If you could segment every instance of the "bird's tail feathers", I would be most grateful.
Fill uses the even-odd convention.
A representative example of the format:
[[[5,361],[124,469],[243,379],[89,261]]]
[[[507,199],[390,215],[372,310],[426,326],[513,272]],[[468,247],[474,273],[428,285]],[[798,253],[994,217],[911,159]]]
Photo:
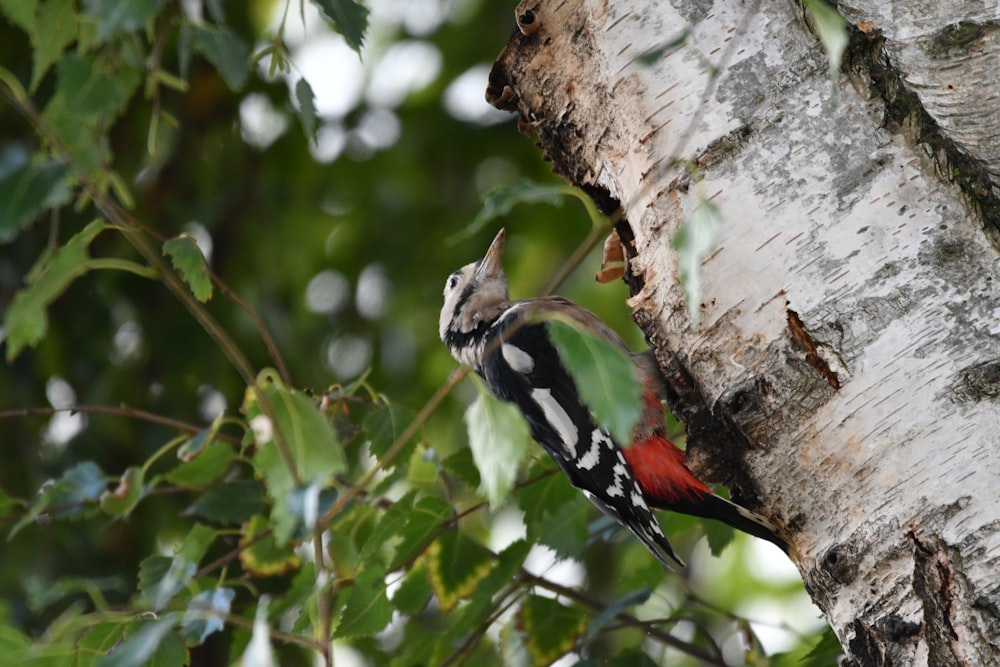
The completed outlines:
[[[790,546],[782,535],[782,530],[776,523],[765,517],[714,494],[708,494],[693,502],[682,502],[670,508],[671,510],[706,518],[718,520],[734,528],[773,543],[780,547],[787,554]]]

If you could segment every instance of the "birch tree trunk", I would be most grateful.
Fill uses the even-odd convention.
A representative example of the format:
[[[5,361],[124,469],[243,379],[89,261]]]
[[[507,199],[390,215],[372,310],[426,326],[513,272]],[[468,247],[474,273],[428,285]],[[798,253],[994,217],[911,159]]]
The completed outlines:
[[[524,0],[515,12],[518,26],[492,70],[487,98],[498,107],[518,111],[522,130],[533,132],[558,174],[591,193],[608,212],[622,207],[618,230],[626,250],[635,319],[652,340],[672,394],[672,409],[688,425],[688,462],[702,478],[727,484],[739,500],[784,525],[793,544],[792,555],[812,596],[838,635],[852,665],[1000,665],[1000,297],[996,230],[1000,220],[1000,14],[995,3],[857,2],[840,10],[855,25],[835,100],[825,54],[798,3],[727,0]],[[715,251],[700,264],[699,325],[688,317],[671,240],[683,221],[705,200],[722,210]]]

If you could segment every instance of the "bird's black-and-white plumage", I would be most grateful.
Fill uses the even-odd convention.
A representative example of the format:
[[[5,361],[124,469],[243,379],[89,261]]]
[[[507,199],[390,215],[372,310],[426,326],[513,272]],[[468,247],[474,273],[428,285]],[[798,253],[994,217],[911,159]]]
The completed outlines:
[[[533,438],[547,451],[573,484],[582,491],[596,506],[632,531],[665,565],[669,558],[683,566],[665,537],[620,447],[598,426],[548,336],[546,316],[559,315],[627,350],[626,344],[595,315],[560,297],[547,297],[517,301],[510,301],[507,280],[501,265],[505,236],[501,229],[484,258],[452,273],[447,280],[439,325],[441,338],[458,361],[471,367],[484,379],[497,397],[515,404],[527,418]]]

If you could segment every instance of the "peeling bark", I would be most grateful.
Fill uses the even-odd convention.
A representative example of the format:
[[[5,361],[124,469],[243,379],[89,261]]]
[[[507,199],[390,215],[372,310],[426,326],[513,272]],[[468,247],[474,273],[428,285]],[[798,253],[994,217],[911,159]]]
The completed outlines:
[[[783,524],[792,537],[792,555],[810,592],[843,643],[852,664],[1000,664],[1000,403],[1000,259],[997,251],[1000,115],[995,8],[961,17],[942,3],[844,5],[843,13],[857,23],[837,101],[832,101],[825,56],[797,4],[680,0],[674,2],[533,0],[518,5],[516,30],[491,71],[488,100],[519,113],[521,130],[533,133],[556,172],[591,193],[606,212],[622,207],[617,230],[626,252],[635,319],[651,340],[669,387],[671,406],[688,427],[688,462],[705,480],[726,483],[742,502]],[[671,238],[685,217],[704,199],[717,204],[725,218],[715,252],[702,263],[701,326],[687,318]]]

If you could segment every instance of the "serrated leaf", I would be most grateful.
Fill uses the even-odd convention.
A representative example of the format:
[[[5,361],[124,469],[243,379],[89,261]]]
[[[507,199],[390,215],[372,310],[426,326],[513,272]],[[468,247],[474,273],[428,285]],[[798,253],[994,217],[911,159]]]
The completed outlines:
[[[198,456],[206,447],[212,444],[224,418],[225,412],[218,415],[210,426],[193,435],[178,448],[177,457],[182,461],[187,462]]]
[[[342,34],[347,44],[356,52],[360,53],[368,23],[368,9],[354,0],[312,0],[322,11],[325,17],[332,22],[335,29]]]
[[[249,72],[249,49],[240,37],[227,26],[190,26],[190,32],[193,48],[204,56],[217,70],[230,89],[235,92],[242,88]]]
[[[636,377],[634,365],[628,353],[606,340],[560,320],[553,320],[546,323],[547,329],[564,365],[573,377],[581,398],[589,407],[599,425],[611,434],[614,440],[620,443],[631,442],[633,430],[641,414],[640,386]]]
[[[8,167],[0,179],[0,243],[10,242],[43,211],[60,206],[69,201],[70,193],[67,183],[71,171],[69,166],[52,161],[26,160],[27,156],[13,155],[9,150],[4,153],[4,160],[15,160],[20,163],[16,168]]]
[[[112,158],[108,136],[103,124],[96,115],[81,114],[73,104],[73,100],[67,97],[63,91],[58,90],[46,105],[43,115],[43,120],[48,123],[72,159],[74,165],[92,176],[99,174],[104,166],[111,163]]]
[[[220,485],[207,491],[196,499],[185,511],[186,515],[197,516],[226,525],[242,525],[255,515],[264,510],[264,489],[259,483],[249,480],[238,480]]]
[[[106,490],[101,494],[99,503],[102,511],[111,516],[119,517],[127,516],[143,497],[144,493],[144,482],[142,470],[137,467],[128,467],[121,477],[118,486],[113,490]]]
[[[81,637],[77,643],[78,650],[77,655],[77,661],[73,667],[91,667],[102,656],[109,652],[122,638],[129,624],[125,622],[115,621],[105,621],[90,627]]]
[[[196,299],[203,303],[207,302],[213,296],[213,285],[209,275],[206,261],[194,238],[186,234],[182,234],[177,237],[167,240],[163,245],[163,254],[170,257],[173,266],[190,288]]]
[[[377,409],[365,416],[362,425],[364,432],[370,443],[370,451],[375,457],[382,458],[390,447],[413,419],[414,415],[411,411],[395,404],[388,404]]]
[[[827,54],[829,74],[832,82],[836,83],[843,55],[849,40],[847,21],[836,9],[828,4],[823,0],[804,0],[804,6],[815,30]]]
[[[573,649],[577,640],[587,628],[585,618],[574,610],[563,605],[556,600],[529,594],[524,600],[518,613],[518,627],[527,634],[526,645],[534,664],[541,667],[552,663],[558,658]]]
[[[140,563],[139,576],[139,588],[154,610],[160,610],[190,582],[196,570],[196,564],[181,558],[161,555],[154,555],[146,558]]]
[[[718,521],[705,521],[700,523],[704,532],[711,552],[713,556],[718,556],[732,543],[735,536],[735,531],[730,527]]]
[[[529,428],[523,416],[516,406],[499,400],[481,390],[478,397],[466,410],[465,417],[469,439],[469,445],[482,481],[477,492],[488,500],[492,509],[500,507],[506,500],[516,480],[519,467],[526,455],[530,438]]]
[[[298,567],[300,562],[298,557],[294,551],[287,547],[278,545],[272,534],[265,537],[248,547],[241,549],[240,556],[244,569],[256,576],[272,576]],[[257,536],[268,528],[268,521],[262,516],[255,516],[245,524],[241,532],[240,546],[249,544],[252,539]]]
[[[334,476],[347,468],[343,451],[330,424],[311,398],[302,393],[287,389],[278,381],[273,379],[263,389],[277,422],[274,426],[262,413],[256,388],[249,388],[243,410],[252,424],[258,417],[271,426],[265,442],[258,442],[253,462],[257,474],[264,479],[273,504],[271,516],[275,523],[274,538],[279,546],[287,543],[299,522],[289,503],[291,496],[297,485],[295,477],[304,485],[318,483],[321,488],[330,486]],[[279,448],[278,433],[282,436],[289,461]],[[291,475],[290,465],[295,467],[296,476]],[[266,384],[262,374],[261,384]]]
[[[235,590],[228,588],[220,587],[201,592],[191,600],[186,611],[181,624],[183,634],[190,644],[199,645],[211,634],[224,629],[225,617],[230,611],[232,602],[235,596]]]
[[[222,443],[213,443],[207,447],[195,457],[173,468],[164,475],[167,480],[175,484],[193,489],[202,489],[213,483],[225,474],[232,462],[238,458],[232,446]]]
[[[156,621],[143,624],[123,642],[115,647],[110,653],[100,657],[95,662],[95,667],[139,667],[147,664],[154,656],[178,621],[175,614],[169,614]],[[184,661],[170,663],[162,659],[158,664],[165,666],[173,664],[179,667]]]
[[[585,518],[590,505],[562,474],[556,473],[526,486],[518,492],[518,503],[523,512],[527,539],[533,543],[540,542],[550,547],[563,557],[578,557],[587,541],[588,532]],[[535,466],[529,476],[533,477],[550,467]],[[570,522],[560,525],[559,521],[569,518]],[[582,527],[579,517],[584,517]]]
[[[44,39],[32,40],[35,46],[30,91],[35,92],[42,79],[50,67],[59,60],[67,46],[77,37],[77,16],[72,3],[64,1],[49,1],[38,7],[37,24],[44,27],[45,34]]]
[[[5,324],[7,339],[7,360],[12,362],[24,347],[36,345],[45,334],[48,324],[46,309],[69,285],[73,280],[87,272],[89,259],[88,250],[89,244],[107,225],[101,221],[95,221],[74,236],[62,247],[40,259],[32,269],[28,278],[28,286],[16,293],[5,315]]]
[[[85,461],[69,469],[57,480],[50,480],[45,483],[32,501],[26,514],[11,530],[8,536],[8,542],[25,526],[44,514],[60,519],[72,519],[85,517],[96,513],[100,497],[107,485],[107,477],[96,464],[90,461]]]
[[[75,113],[85,115],[106,113],[115,114],[126,104],[128,92],[119,83],[117,79],[110,76],[104,71],[90,58],[68,53],[58,61],[58,87],[61,94],[67,98],[73,100],[73,109]]]
[[[817,642],[815,645],[800,663],[800,667],[822,667],[839,664],[839,658],[844,654],[843,649],[837,637],[830,627],[828,626],[823,629]]]
[[[96,18],[98,39],[103,40],[120,34],[133,32],[142,28],[157,15],[165,3],[165,0],[84,0],[84,6],[86,13]]]
[[[414,616],[420,613],[428,604],[433,594],[427,577],[425,565],[419,560],[416,566],[407,571],[405,577],[393,596],[391,602],[394,608],[404,615]]]
[[[443,524],[453,518],[454,512],[451,506],[436,497],[425,497],[414,503],[416,492],[411,492],[393,504],[381,518],[366,541],[361,552],[361,562],[367,562],[384,550],[389,550],[387,570],[391,571],[415,557],[425,548],[435,533],[440,530]]]
[[[428,547],[425,559],[429,581],[438,598],[440,609],[444,612],[451,610],[459,600],[469,597],[493,568],[494,564],[487,550],[458,531],[447,531]]]
[[[446,245],[452,245],[473,236],[495,219],[510,214],[514,207],[521,204],[547,203],[559,207],[566,196],[566,186],[541,184],[532,181],[522,180],[510,185],[496,188],[488,192],[483,199],[482,207],[470,224],[462,230],[446,239]]]
[[[717,231],[722,221],[722,215],[717,206],[709,200],[701,198],[693,212],[686,218],[672,239],[672,245],[677,252],[678,260],[679,279],[684,290],[690,320],[696,327],[700,319],[701,281],[701,262],[714,251]]]
[[[315,95],[308,81],[304,78],[300,78],[295,87],[295,97],[297,104],[297,113],[305,135],[307,140],[315,144],[316,140],[317,124],[317,114],[315,106]]]
[[[446,458],[442,461],[444,468],[473,489],[477,488],[481,484],[481,480],[471,449],[467,448],[460,448],[457,452]]]
[[[452,615],[451,629],[458,636],[463,636],[482,624],[493,610],[493,597],[514,580],[525,561],[532,545],[523,540],[517,540],[498,554],[497,564],[480,583],[467,603]]]
[[[369,636],[384,629],[392,619],[393,610],[386,595],[385,572],[380,566],[369,564],[358,574],[353,585],[336,631],[336,636],[343,639]]]
[[[7,18],[15,25],[19,27],[23,30],[34,40],[36,36],[36,18],[37,0],[0,0],[0,9]]]
[[[616,616],[621,612],[629,608],[646,602],[652,594],[652,588],[644,587],[643,588],[633,591],[622,597],[606,607],[588,624],[587,634],[589,638],[596,638],[604,628],[614,621]]]
[[[193,563],[199,563],[204,556],[211,544],[217,536],[217,531],[203,524],[195,523],[175,551],[175,556]]]

